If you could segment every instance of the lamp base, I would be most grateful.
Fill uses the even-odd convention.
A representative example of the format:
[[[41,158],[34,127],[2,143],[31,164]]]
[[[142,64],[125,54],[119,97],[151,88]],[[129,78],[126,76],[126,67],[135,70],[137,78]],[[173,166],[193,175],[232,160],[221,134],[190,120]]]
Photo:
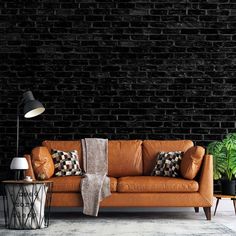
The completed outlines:
[[[15,171],[14,176],[14,180],[24,180],[25,178],[25,170],[15,170],[14,173]]]

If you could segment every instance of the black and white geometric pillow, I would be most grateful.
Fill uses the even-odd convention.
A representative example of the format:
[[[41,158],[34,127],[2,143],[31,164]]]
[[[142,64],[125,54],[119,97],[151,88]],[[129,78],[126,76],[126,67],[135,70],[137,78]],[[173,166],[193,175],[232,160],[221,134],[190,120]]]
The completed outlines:
[[[161,176],[176,177],[180,176],[180,172],[179,174],[180,168],[180,163],[182,158],[183,152],[179,151],[175,151],[175,152],[159,152],[156,158],[156,164],[151,174],[153,176]]]
[[[53,148],[52,152],[52,156],[55,168],[55,173],[53,173],[57,176],[65,176],[78,175],[82,175],[82,171],[80,167],[78,154],[77,150],[75,150],[67,152],[59,150],[54,150]]]

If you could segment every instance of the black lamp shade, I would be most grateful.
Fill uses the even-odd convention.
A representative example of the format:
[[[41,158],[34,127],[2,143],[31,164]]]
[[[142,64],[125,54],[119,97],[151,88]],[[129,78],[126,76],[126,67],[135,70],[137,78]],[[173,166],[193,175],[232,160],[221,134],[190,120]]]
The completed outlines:
[[[27,118],[31,118],[39,115],[45,111],[45,109],[42,104],[38,101],[36,100],[32,100],[34,101],[30,101],[26,103],[25,102],[24,109],[24,117]]]
[[[27,118],[31,118],[39,115],[43,113],[45,110],[44,106],[37,100],[35,100],[33,95],[31,91],[28,91],[23,94],[24,102],[24,117]]]

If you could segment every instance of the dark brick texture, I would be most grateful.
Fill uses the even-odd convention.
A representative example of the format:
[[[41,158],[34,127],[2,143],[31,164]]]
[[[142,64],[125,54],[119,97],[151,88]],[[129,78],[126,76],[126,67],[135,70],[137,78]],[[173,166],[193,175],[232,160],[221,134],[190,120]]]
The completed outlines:
[[[31,89],[34,94],[46,107],[45,113],[41,116],[26,120],[21,115],[20,132],[20,154],[30,152],[31,148],[40,144],[42,140],[49,139],[67,140],[88,137],[105,137],[111,139],[192,139],[197,144],[206,145],[211,141],[223,138],[226,134],[235,130],[236,108],[236,0],[230,0],[164,0],[81,0],[0,0],[0,7],[0,117],[0,178],[6,178],[11,158],[15,156],[16,138],[16,107],[24,91]]]

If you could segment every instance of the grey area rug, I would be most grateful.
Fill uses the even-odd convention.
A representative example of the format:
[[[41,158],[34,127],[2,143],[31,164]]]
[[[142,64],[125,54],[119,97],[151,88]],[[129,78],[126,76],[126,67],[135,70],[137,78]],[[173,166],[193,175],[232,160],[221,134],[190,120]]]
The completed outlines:
[[[100,213],[97,218],[85,216],[80,213],[70,212],[72,213],[64,212],[56,213],[52,214],[49,228],[34,230],[10,230],[4,228],[4,220],[1,216],[0,223],[1,223],[0,230],[0,236],[13,236],[20,235],[25,236],[32,235],[36,236],[53,235],[62,236],[66,235],[93,236],[112,236],[116,235],[123,236],[153,236],[157,235],[166,236],[176,235],[179,236],[190,235],[194,236],[203,235],[235,236],[236,232],[233,231],[225,226],[213,221],[207,221],[203,213],[198,213],[197,216],[194,212],[189,214],[182,213],[160,212],[154,213],[142,212],[134,213],[106,212]]]

